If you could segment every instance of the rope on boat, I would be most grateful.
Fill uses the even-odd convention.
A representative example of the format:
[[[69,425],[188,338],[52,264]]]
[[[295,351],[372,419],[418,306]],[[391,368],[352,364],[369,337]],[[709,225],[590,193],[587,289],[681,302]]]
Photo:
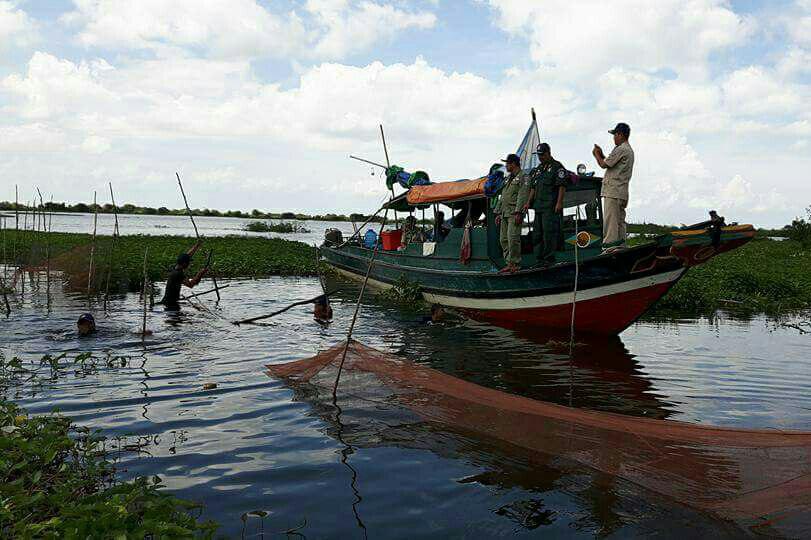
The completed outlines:
[[[574,244],[575,264],[575,271],[571,315],[570,330],[569,353],[570,380],[569,405],[572,406],[573,394],[573,363],[572,365],[575,333],[576,307],[577,294],[579,278],[579,251],[580,247],[578,241],[578,236],[579,232],[578,228],[580,216],[580,207],[577,205],[575,219],[575,240]]]
[[[378,234],[374,249],[370,258],[368,267],[360,290],[353,317],[351,321],[346,340],[344,346],[333,389],[333,404],[337,403],[337,391],[342,371],[356,321],[359,314],[361,302],[367,285],[374,262],[380,246],[380,237],[386,223],[389,208],[386,206]]]

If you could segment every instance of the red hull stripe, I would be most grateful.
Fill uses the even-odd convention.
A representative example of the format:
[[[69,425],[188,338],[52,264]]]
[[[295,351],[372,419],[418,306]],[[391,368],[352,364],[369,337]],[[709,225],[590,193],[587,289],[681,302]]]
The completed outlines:
[[[637,319],[668,291],[672,283],[662,283],[643,288],[592,299],[582,300],[578,298],[575,313],[575,329],[579,332],[583,332],[616,335],[620,333]],[[568,305],[558,305],[547,307],[506,310],[477,310],[461,309],[465,314],[472,318],[509,328],[532,327],[539,327],[559,329],[569,329],[571,323],[572,307],[570,302]]]

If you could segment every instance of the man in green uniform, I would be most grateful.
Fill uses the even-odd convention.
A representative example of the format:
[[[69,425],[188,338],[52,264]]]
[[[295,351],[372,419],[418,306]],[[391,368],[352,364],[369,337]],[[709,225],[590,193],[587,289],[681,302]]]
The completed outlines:
[[[529,198],[529,188],[526,176],[521,168],[520,158],[515,154],[509,154],[505,161],[508,175],[495,208],[495,224],[500,227],[500,241],[504,257],[507,264],[500,272],[514,272],[520,269],[521,257],[521,228],[523,217]]]
[[[538,246],[536,250],[539,265],[549,265],[555,262],[555,252],[558,248],[564,198],[568,174],[564,166],[552,157],[549,143],[540,143],[535,153],[539,156],[540,163],[532,172],[529,183],[530,187],[530,194],[529,199],[535,212],[534,230],[535,242]]]

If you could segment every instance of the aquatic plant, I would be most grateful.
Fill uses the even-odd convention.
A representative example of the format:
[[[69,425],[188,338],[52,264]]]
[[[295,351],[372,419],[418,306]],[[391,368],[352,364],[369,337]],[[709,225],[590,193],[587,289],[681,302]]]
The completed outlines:
[[[765,312],[772,315],[811,307],[811,274],[807,271],[811,264],[811,250],[804,248],[800,242],[790,240],[778,241],[762,239],[753,241],[743,247],[718,256],[704,264],[690,269],[671,291],[657,305],[657,309],[673,309],[702,312],[707,312],[731,306],[751,312]]]
[[[381,291],[377,294],[377,298],[380,302],[396,306],[401,309],[414,310],[418,310],[423,307],[424,301],[421,290],[418,284],[409,280],[405,274],[402,274],[394,284],[393,286]]]
[[[164,538],[213,537],[217,525],[212,522],[201,522],[191,514],[199,506],[160,491],[162,481],[156,476],[120,482],[104,447],[104,438],[86,428],[74,425],[70,419],[60,415],[29,416],[15,404],[3,401],[0,405],[0,522],[0,536],[4,538]]]
[[[279,222],[252,221],[245,225],[244,230],[251,232],[264,232],[287,233],[309,233],[311,231],[302,225],[297,223],[287,222],[283,221]]]
[[[213,266],[218,278],[263,277],[274,275],[287,275],[308,276],[316,275],[314,247],[303,243],[275,238],[231,236],[205,238],[200,252],[193,262],[190,272],[195,273],[205,261],[205,252],[213,250]],[[116,239],[111,280],[111,291],[139,290],[142,282],[144,251],[148,246],[148,278],[154,282],[162,282],[175,263],[177,256],[195,243],[196,238],[175,236],[134,236],[121,236]],[[87,234],[63,233],[50,233],[51,269],[62,272],[73,288],[82,289],[87,286],[87,273],[91,236]],[[45,262],[42,250],[35,249],[43,240],[28,232],[10,230],[7,243],[16,242],[17,254],[7,253],[8,262],[18,261],[30,268],[44,268]],[[102,290],[109,262],[109,251],[112,247],[112,236],[97,236],[96,252],[97,265],[93,290]]]

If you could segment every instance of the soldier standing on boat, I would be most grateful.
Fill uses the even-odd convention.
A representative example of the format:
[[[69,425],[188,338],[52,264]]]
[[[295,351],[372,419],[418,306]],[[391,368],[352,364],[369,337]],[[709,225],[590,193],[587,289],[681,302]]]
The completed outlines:
[[[500,227],[500,241],[504,257],[507,264],[500,272],[514,272],[520,269],[521,257],[521,227],[523,220],[524,209],[526,208],[529,195],[529,188],[527,179],[521,168],[520,158],[515,154],[509,154],[504,161],[509,174],[506,180],[495,208],[495,224]]]
[[[626,209],[629,197],[628,186],[632,175],[634,162],[634,153],[628,141],[630,134],[630,127],[625,123],[618,123],[614,129],[609,131],[614,137],[615,147],[607,158],[598,144],[594,145],[593,154],[600,167],[606,170],[602,183],[603,211],[604,226],[603,231],[603,246],[607,248],[618,246],[624,246],[626,239]]]
[[[529,199],[535,212],[534,230],[535,244],[541,243],[536,251],[539,265],[548,265],[556,262],[554,253],[558,248],[564,199],[568,174],[564,166],[552,157],[549,143],[540,143],[535,153],[539,156],[540,163],[530,177],[530,192]]]

